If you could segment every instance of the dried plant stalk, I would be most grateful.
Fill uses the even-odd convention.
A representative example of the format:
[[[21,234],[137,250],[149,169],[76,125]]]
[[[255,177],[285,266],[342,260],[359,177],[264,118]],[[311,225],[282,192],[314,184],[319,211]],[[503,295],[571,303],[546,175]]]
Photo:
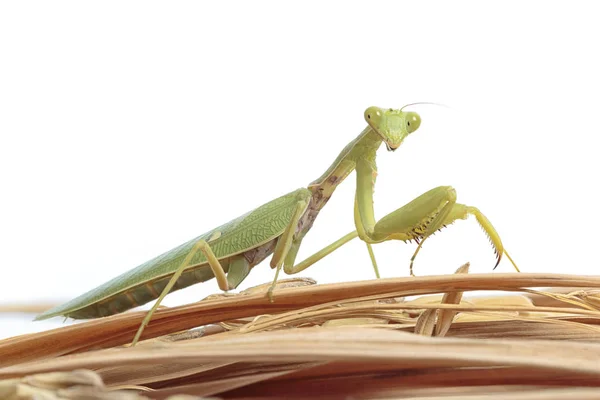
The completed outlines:
[[[47,398],[126,398],[174,398],[182,394],[228,398],[382,398],[482,398],[525,399],[577,397],[600,398],[600,312],[597,307],[600,277],[536,274],[491,274],[469,275],[466,264],[453,275],[392,279],[316,286],[311,280],[290,280],[276,290],[274,304],[265,299],[263,288],[252,288],[238,295],[216,295],[194,304],[159,310],[146,331],[145,341],[133,348],[127,346],[145,312],[132,312],[35,334],[25,335],[0,341],[0,394],[27,396],[56,396]],[[469,291],[515,292],[499,296],[467,296]],[[92,379],[76,385],[78,376]],[[408,302],[402,298],[409,296],[422,296]],[[182,332],[197,326],[205,326],[200,330]]]

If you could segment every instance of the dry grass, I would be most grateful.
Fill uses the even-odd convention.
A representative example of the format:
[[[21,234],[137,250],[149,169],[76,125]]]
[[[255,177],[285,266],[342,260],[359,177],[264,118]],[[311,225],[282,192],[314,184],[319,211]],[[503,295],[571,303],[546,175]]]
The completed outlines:
[[[214,296],[194,304],[159,310],[143,335],[146,340],[135,347],[128,346],[145,312],[131,312],[40,333],[0,340],[0,398],[5,399],[179,399],[211,397],[233,399],[281,398],[360,399],[372,398],[453,399],[600,399],[600,277],[588,276],[526,274],[467,274],[468,264],[452,275],[393,279],[316,286],[311,280],[287,280],[275,292],[275,303],[268,303],[263,286],[230,296]],[[462,296],[480,290],[498,290],[498,296]],[[406,296],[419,296],[406,301]]]

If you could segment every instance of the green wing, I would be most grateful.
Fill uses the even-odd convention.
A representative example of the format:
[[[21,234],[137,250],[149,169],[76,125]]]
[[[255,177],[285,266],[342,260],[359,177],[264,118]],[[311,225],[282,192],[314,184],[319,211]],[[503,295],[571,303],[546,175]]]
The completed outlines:
[[[88,306],[130,288],[173,273],[178,269],[185,257],[199,240],[203,239],[207,241],[218,259],[226,258],[246,251],[268,242],[282,234],[291,219],[298,201],[302,199],[308,200],[312,193],[307,189],[302,188],[271,201],[227,223],[201,235],[136,267],[84,294],[68,302],[53,308],[37,316],[35,320],[41,320],[61,315],[67,315],[72,312]],[[203,253],[197,252],[189,266],[193,266],[205,263],[206,259]]]

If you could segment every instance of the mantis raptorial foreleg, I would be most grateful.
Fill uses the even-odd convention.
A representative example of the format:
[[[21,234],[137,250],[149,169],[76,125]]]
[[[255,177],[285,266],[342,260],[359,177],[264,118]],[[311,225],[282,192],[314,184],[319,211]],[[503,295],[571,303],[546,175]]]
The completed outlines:
[[[503,254],[507,254],[507,256],[517,271],[519,270],[505,250],[498,234],[488,219],[476,208],[456,203],[456,191],[450,186],[441,186],[428,191],[402,207],[375,222],[373,208],[373,188],[376,175],[376,168],[373,160],[364,159],[357,162],[357,190],[355,200],[355,222],[359,238],[368,243],[377,243],[388,240],[417,240],[419,244],[410,261],[410,272],[413,276],[413,263],[424,241],[436,231],[458,219],[466,219],[469,214],[474,215],[481,226],[487,234],[497,254],[497,266]]]
[[[456,191],[448,186],[442,186],[433,189],[418,197],[404,206],[379,220],[375,225],[372,235],[376,237],[384,236],[390,239],[408,240],[416,239],[419,243],[410,261],[410,272],[413,276],[413,263],[425,240],[438,230],[452,223],[458,219],[466,219],[469,214],[474,215],[481,226],[487,234],[497,252],[498,262],[504,250],[498,234],[489,221],[477,208],[456,203]]]

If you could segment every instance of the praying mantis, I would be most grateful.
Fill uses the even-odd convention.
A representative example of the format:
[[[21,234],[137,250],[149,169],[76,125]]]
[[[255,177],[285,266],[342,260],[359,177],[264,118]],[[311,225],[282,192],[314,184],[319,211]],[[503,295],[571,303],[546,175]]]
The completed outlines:
[[[62,315],[76,319],[98,318],[122,312],[159,298],[140,327],[134,343],[138,340],[144,327],[164,296],[173,291],[215,278],[220,289],[226,291],[236,288],[256,265],[273,253],[270,266],[276,269],[274,280],[268,291],[269,298],[273,300],[273,291],[281,268],[287,274],[299,273],[356,237],[365,241],[377,278],[379,274],[371,245],[389,240],[416,241],[418,245],[410,261],[410,272],[413,276],[413,263],[424,242],[435,232],[459,219],[473,215],[488,236],[496,254],[496,267],[505,253],[517,271],[517,267],[502,245],[501,239],[491,223],[477,208],[457,203],[456,191],[451,186],[441,186],[428,191],[377,221],[374,216],[373,193],[377,173],[376,153],[383,142],[389,152],[397,150],[407,136],[416,131],[422,122],[417,112],[370,107],[363,113],[367,126],[355,139],[348,143],[328,169],[307,187],[298,189],[273,200],[231,221],[201,235],[125,273],[66,303],[53,308],[37,316],[36,321]],[[356,171],[356,189],[354,205],[354,223],[356,229],[296,265],[295,260],[303,239],[337,187],[352,171]]]

